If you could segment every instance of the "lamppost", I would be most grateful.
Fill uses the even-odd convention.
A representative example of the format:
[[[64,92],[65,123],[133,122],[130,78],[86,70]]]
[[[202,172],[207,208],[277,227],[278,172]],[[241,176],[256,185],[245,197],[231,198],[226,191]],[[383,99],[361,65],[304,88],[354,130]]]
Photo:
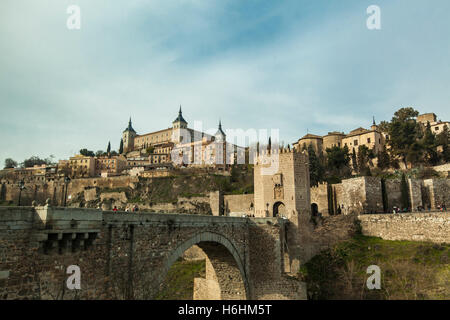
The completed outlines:
[[[23,179],[18,182],[19,191],[19,195],[18,206],[22,205],[21,204],[21,196],[22,190],[26,189],[25,188],[25,184]]]
[[[64,180],[65,186],[65,190],[64,203],[64,207],[66,207],[66,203],[67,195],[68,184],[70,183],[71,179],[67,176],[65,176]]]

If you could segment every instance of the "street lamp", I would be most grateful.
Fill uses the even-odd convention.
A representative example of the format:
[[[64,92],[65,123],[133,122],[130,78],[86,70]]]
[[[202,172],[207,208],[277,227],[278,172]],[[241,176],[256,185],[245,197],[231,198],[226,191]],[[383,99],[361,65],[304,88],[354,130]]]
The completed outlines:
[[[25,184],[23,179],[18,182],[19,191],[19,195],[18,206],[22,205],[21,204],[21,196],[22,190],[26,189],[25,188]]]
[[[64,207],[66,207],[66,203],[67,195],[68,184],[70,183],[71,179],[67,176],[66,175],[64,179],[65,187],[65,192],[64,203]]]

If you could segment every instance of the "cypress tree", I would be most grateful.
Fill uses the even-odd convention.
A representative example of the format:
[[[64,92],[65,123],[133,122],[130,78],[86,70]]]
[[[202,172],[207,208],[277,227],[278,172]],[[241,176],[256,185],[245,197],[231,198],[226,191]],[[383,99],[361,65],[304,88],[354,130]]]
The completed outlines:
[[[390,158],[385,146],[384,146],[382,150],[379,152],[378,156],[378,160],[377,164],[378,168],[382,169],[383,170],[389,168],[390,164]]]
[[[333,192],[332,185],[327,184],[327,193],[328,203],[329,215],[334,215],[333,195]]]
[[[383,210],[385,212],[387,212],[388,208],[388,199],[386,189],[386,182],[384,178],[382,178],[381,181],[381,190],[382,194]]]
[[[317,186],[320,181],[322,181],[323,175],[323,168],[315,152],[314,148],[311,143],[307,148],[309,159],[310,183],[310,186]]]
[[[353,149],[352,156],[352,160],[353,170],[356,172],[358,172],[358,166],[356,152],[354,148]]]
[[[408,186],[404,172],[402,175],[401,182],[401,201],[402,209],[411,207],[410,206],[409,195]]]
[[[122,154],[123,152],[123,139],[121,139],[120,144],[119,150],[119,154]]]

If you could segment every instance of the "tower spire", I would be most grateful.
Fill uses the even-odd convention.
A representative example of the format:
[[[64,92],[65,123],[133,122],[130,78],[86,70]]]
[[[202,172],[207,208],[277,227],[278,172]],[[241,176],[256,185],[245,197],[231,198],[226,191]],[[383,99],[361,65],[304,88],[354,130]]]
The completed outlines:
[[[128,126],[125,130],[126,131],[128,131],[135,132],[135,131],[132,126],[132,122],[131,117],[130,115]]]
[[[376,125],[375,118],[373,115],[373,125]]]
[[[215,135],[216,137],[216,138],[220,136],[220,137],[224,137],[227,135],[223,132],[222,128],[221,119],[219,119],[219,124],[218,129]]]

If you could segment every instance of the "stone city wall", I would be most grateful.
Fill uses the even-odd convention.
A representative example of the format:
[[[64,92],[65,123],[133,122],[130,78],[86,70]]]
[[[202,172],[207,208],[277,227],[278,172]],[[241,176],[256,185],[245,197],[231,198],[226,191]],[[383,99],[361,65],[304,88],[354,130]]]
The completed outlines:
[[[426,241],[438,243],[450,243],[450,212],[437,212],[435,213],[417,213],[395,214],[389,214],[363,215],[357,216],[361,223],[363,234],[369,236],[381,237],[386,240],[398,240],[421,241]]]
[[[224,211],[226,215],[234,212],[244,213],[250,215],[254,213],[254,194],[243,194],[241,195],[224,195]]]
[[[434,170],[440,173],[444,178],[448,178],[449,177],[450,169],[450,163],[449,163],[438,166],[434,166],[433,169]]]
[[[19,193],[21,196],[21,205],[31,205],[32,201],[42,204],[46,203],[46,199],[50,199],[54,205],[63,205],[65,194],[72,197],[80,193],[84,193],[86,189],[98,188],[111,189],[133,187],[139,181],[138,177],[122,176],[116,177],[98,178],[84,178],[71,180],[69,184],[66,193],[64,179],[53,179],[46,181],[25,181],[25,188],[21,193],[16,182],[6,180],[2,180],[1,184],[0,201],[11,202],[17,205],[19,198]]]
[[[329,203],[328,194],[328,184],[324,183],[311,187],[310,195],[311,199],[311,205],[316,204],[317,206],[318,212],[319,212],[324,216],[328,216],[329,214],[329,206],[328,201]]]
[[[385,198],[386,202],[384,204],[381,179],[376,177],[360,177],[345,180],[341,183],[331,185],[331,188],[327,188],[326,184],[311,188],[311,204],[317,204],[319,211],[323,216],[327,216],[328,212],[338,213],[338,208],[340,205],[342,214],[383,213],[385,206],[387,212],[392,212],[394,207],[402,208],[401,180],[397,179],[389,179],[385,180]],[[412,179],[407,179],[409,202],[413,212],[418,211],[420,207],[435,210],[444,203],[447,207],[450,202],[450,179],[435,178],[426,180]],[[330,197],[330,202],[333,207],[329,209],[329,201],[328,197]],[[332,192],[331,196],[328,192]]]

